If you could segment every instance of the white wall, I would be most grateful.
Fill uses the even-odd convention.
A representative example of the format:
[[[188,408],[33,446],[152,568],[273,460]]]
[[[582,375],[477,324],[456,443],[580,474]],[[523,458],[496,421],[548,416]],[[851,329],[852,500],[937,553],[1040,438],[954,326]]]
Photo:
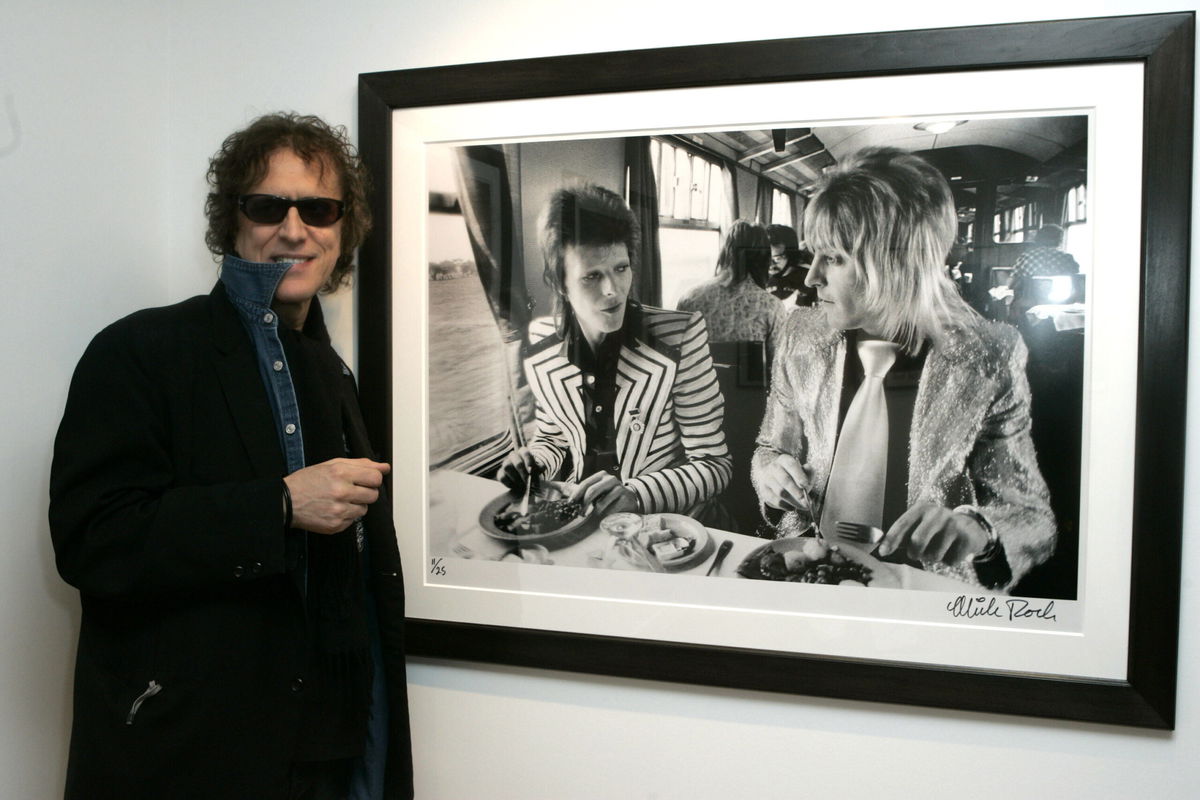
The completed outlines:
[[[0,387],[0,464],[0,675],[0,798],[25,799],[60,797],[69,723],[70,678],[79,600],[54,572],[46,520],[49,451],[71,371],[88,340],[102,326],[137,308],[168,300],[167,240],[168,86],[164,37],[167,15],[157,2],[131,0],[122,11],[137,25],[119,24],[110,12],[82,4],[71,8],[5,0],[0,20],[0,273],[6,289],[0,320],[0,369],[6,377]]]
[[[310,111],[355,127],[358,72],[578,52],[780,37],[1172,10],[1184,4],[1127,0],[972,4],[935,0],[920,5],[848,0],[839,3],[741,7],[701,0],[691,3],[613,0],[583,21],[577,8],[545,0],[444,0],[428,3],[352,0],[336,5],[279,0],[156,3],[128,0],[117,11],[79,0],[51,4],[5,0],[0,20],[0,263],[8,292],[0,322],[5,383],[0,389],[4,468],[0,488],[0,608],[3,682],[0,701],[0,800],[37,800],[59,796],[69,720],[69,679],[78,601],[54,576],[45,516],[49,447],[72,367],[90,336],[105,323],[137,307],[168,302],[208,289],[215,271],[203,247],[201,209],[205,161],[224,135],[258,113],[282,107]],[[1187,501],[1178,730],[1171,734],[1002,717],[452,663],[415,662],[410,673],[420,798],[676,798],[832,796],[855,797],[1193,797],[1200,778],[1200,694],[1193,665],[1199,655],[1196,534],[1200,500]],[[331,309],[335,336],[345,353],[352,353],[353,302],[345,297]],[[1200,425],[1192,412],[1187,486],[1196,486]],[[20,145],[8,152],[7,98],[20,121]],[[1200,324],[1190,339],[1200,353]]]

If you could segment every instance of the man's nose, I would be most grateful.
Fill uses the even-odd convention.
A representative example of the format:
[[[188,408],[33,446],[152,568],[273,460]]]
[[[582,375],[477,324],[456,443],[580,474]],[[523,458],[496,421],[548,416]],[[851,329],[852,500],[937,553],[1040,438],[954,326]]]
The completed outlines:
[[[280,228],[279,232],[282,237],[289,240],[301,240],[307,237],[307,230],[305,225],[301,219],[297,208],[293,207],[288,209],[284,219],[280,224]]]
[[[809,287],[814,287],[823,286],[825,282],[823,272],[823,268],[820,264],[820,260],[816,260],[810,267],[804,280],[804,284]]]

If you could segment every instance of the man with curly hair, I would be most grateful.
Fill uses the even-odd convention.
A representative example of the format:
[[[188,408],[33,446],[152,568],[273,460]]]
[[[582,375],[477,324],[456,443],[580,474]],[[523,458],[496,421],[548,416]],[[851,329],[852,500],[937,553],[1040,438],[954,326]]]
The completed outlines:
[[[345,133],[315,117],[274,113],[229,136],[210,163],[206,242],[222,266],[212,293],[126,317],[97,334],[76,369],[55,446],[50,489],[51,530],[59,572],[81,593],[82,613],[66,796],[70,798],[253,798],[257,800],[412,797],[412,776],[403,647],[403,590],[398,549],[382,482],[390,466],[373,459],[350,371],[331,348],[317,297],[348,282],[354,251],[370,228],[365,172]]]

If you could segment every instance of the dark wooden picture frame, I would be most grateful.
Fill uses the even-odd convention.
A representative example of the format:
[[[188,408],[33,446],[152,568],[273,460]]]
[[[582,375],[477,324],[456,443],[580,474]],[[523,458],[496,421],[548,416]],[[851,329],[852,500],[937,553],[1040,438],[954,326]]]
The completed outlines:
[[[358,340],[362,407],[383,459],[392,460],[392,220],[390,195],[393,110],[489,101],[633,91],[878,76],[1129,62],[1144,65],[1142,198],[1138,364],[1127,678],[1119,680],[1047,677],[621,638],[416,619],[408,619],[409,654],[653,679],[666,674],[679,682],[1172,729],[1175,719],[1186,394],[1187,332],[1193,105],[1194,16],[1191,12],[723,44],[569,56],[362,74],[359,80],[359,135],[361,152],[376,182],[372,203],[377,228],[360,253]]]

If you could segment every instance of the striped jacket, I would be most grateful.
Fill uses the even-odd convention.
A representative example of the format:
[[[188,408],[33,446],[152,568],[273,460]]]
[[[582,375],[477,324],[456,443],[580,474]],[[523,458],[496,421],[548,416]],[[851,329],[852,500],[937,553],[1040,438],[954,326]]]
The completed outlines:
[[[690,513],[725,489],[733,471],[722,428],[724,405],[709,352],[705,323],[700,313],[686,313],[641,306],[631,301],[626,311],[626,341],[619,353],[614,423],[620,479],[638,495],[643,511]],[[536,400],[537,433],[528,446],[536,459],[546,467],[546,475],[558,475],[569,458],[569,473],[563,476],[575,481],[583,480],[583,461],[586,445],[581,370],[567,358],[568,342],[557,333],[552,317],[533,319],[529,329],[530,347],[523,366]]]

